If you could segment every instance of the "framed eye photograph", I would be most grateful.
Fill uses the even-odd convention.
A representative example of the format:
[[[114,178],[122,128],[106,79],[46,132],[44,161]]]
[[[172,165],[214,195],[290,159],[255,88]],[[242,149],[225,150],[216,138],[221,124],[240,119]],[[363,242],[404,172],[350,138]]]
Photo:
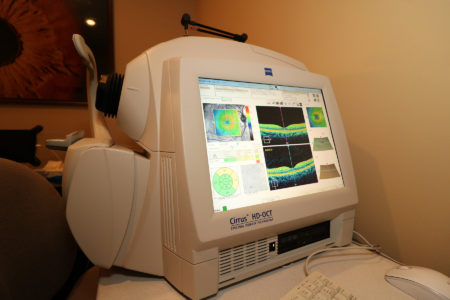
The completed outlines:
[[[112,0],[107,0],[0,0],[0,37],[2,41],[0,45],[0,104],[18,104],[87,105],[86,94],[86,69],[84,64],[75,49],[72,40],[72,35],[76,33],[81,34],[95,55],[99,74],[107,74],[114,71],[113,33],[112,14]]]

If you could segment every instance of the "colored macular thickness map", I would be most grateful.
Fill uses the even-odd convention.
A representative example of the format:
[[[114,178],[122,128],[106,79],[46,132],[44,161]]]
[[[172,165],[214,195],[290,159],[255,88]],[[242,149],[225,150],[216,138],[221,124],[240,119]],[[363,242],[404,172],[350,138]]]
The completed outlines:
[[[321,107],[308,107],[307,110],[309,121],[311,127],[327,127],[326,120],[323,111]]]
[[[214,118],[214,122],[217,136],[241,136],[240,123],[239,112],[235,109],[213,109]]]
[[[216,192],[220,195],[226,197],[230,196],[234,194],[238,188],[239,184],[238,176],[232,169],[228,168],[221,168],[214,173],[213,180],[213,187]]]
[[[245,112],[245,105],[218,104],[204,103],[203,108],[207,140],[208,142],[219,141],[223,142],[234,141],[249,141],[253,140],[253,135],[250,124]]]

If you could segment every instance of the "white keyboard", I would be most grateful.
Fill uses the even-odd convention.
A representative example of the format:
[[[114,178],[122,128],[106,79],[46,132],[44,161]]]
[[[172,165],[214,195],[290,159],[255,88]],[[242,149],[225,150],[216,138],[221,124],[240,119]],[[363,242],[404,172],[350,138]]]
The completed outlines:
[[[315,271],[298,284],[298,285],[286,294],[281,300],[325,300],[325,299],[329,300],[333,299],[342,300],[356,300],[361,298],[358,298],[350,292],[344,289],[340,286],[324,275],[322,273]]]

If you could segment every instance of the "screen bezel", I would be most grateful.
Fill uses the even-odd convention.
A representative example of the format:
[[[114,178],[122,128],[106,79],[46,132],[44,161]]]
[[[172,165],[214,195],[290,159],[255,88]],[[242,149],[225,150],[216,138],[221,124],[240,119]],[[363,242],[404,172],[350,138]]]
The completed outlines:
[[[198,241],[206,245],[212,242],[226,243],[227,239],[238,235],[242,238],[251,233],[253,239],[266,234],[269,227],[273,233],[314,223],[314,220],[323,220],[330,219],[357,204],[356,188],[348,146],[342,122],[330,82],[326,77],[308,72],[273,60],[271,64],[217,59],[197,58],[174,58],[169,61],[171,73],[171,90],[173,102],[173,119],[178,189],[177,193],[180,210],[188,214],[193,221]],[[345,186],[339,189],[240,208],[214,214],[202,113],[198,81],[200,77],[205,78],[295,86],[318,89],[322,91],[335,144]],[[251,213],[272,210],[273,221],[250,228],[243,228],[239,230],[231,230],[230,225],[231,218],[251,215]],[[272,69],[272,76],[267,76],[263,70],[268,67]]]

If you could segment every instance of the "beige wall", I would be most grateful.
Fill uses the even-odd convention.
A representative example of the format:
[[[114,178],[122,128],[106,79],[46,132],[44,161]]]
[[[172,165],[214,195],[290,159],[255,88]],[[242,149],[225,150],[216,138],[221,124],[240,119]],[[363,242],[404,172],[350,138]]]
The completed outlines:
[[[188,13],[192,16],[195,16],[195,0],[166,0],[162,1],[154,0],[114,0],[114,6],[115,16],[114,20],[115,24],[115,32],[116,68],[117,72],[124,72],[126,63],[138,55],[152,46],[183,35],[184,30],[180,22],[183,13]]]
[[[236,1],[186,0],[148,1],[144,0],[115,0],[115,45],[117,70],[122,72],[127,61],[154,44],[183,34],[179,20],[183,12],[189,12],[199,21],[238,33],[247,32],[250,38],[248,42],[284,53],[304,62],[311,71],[329,76],[334,87],[346,128],[353,157],[360,198],[357,214],[356,228],[375,243],[380,243],[388,253],[408,263],[431,267],[450,274],[450,164],[450,139],[448,119],[450,112],[450,88],[448,71],[450,67],[450,18],[446,15],[450,8],[450,2],[446,0],[413,1],[397,0],[362,1],[358,0],[275,1],[261,0]],[[39,134],[39,143],[43,144],[46,138],[64,137],[66,133],[79,129],[89,130],[87,110],[79,107],[21,106],[1,105],[0,110],[0,129],[28,129],[37,124],[44,125],[44,131]],[[45,149],[38,150],[38,157],[45,161],[65,154],[62,152],[53,153]],[[120,140],[125,139],[115,127],[114,132]]]
[[[124,72],[126,63],[150,47],[159,43],[184,34],[184,30],[180,23],[181,17],[184,12],[194,15],[195,4],[193,0],[167,0],[163,1],[133,0],[114,0],[115,52],[115,63],[117,72]],[[30,129],[36,125],[41,124],[45,129],[38,135],[38,143],[43,146],[37,149],[37,156],[42,161],[42,165],[49,160],[55,160],[59,158],[64,158],[65,152],[45,149],[45,140],[52,138],[63,138],[69,133],[79,129],[85,130],[86,134],[90,135],[87,107],[56,106],[4,105],[0,105],[0,129]],[[118,143],[131,145],[134,143],[116,127],[114,120],[108,120],[107,122],[113,132],[113,136]],[[68,31],[68,35],[73,34]]]
[[[305,63],[310,70],[330,77],[340,108],[352,153],[360,203],[357,208],[356,228],[372,242],[381,244],[387,253],[409,264],[428,266],[450,275],[450,74],[450,17],[450,2],[446,0],[386,0],[372,1],[350,0],[317,0],[313,1],[287,0],[277,1],[261,0],[239,1],[197,0],[197,15],[200,22],[238,33],[246,32],[249,36],[248,42],[284,53]]]

